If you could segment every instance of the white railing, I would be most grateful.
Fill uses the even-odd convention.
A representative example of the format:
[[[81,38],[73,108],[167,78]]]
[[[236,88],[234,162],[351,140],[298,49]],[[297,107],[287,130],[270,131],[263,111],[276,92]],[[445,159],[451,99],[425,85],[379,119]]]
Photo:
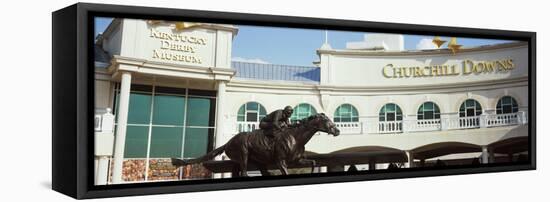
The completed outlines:
[[[386,121],[384,122],[379,122],[378,125],[378,133],[399,133],[403,131],[403,121]]]
[[[458,129],[478,128],[480,127],[480,117],[478,116],[475,116],[471,117],[459,117],[458,120]]]
[[[359,134],[363,133],[363,126],[362,122],[336,122],[335,124],[338,129],[339,129],[341,134]]]
[[[506,114],[484,114],[479,116],[467,117],[454,117],[438,119],[418,120],[391,121],[381,122],[377,120],[358,122],[335,122],[336,127],[340,130],[341,134],[383,134],[392,133],[413,132],[436,131],[446,130],[465,129],[478,128],[495,127],[526,124],[528,122],[526,112],[521,112]],[[248,132],[259,128],[259,122],[237,122],[236,127],[235,126],[236,132]]]
[[[408,120],[404,122],[405,130],[414,132],[419,131],[436,131],[441,130],[441,119],[426,119],[424,120]]]
[[[259,129],[259,122],[237,122],[237,126],[236,131],[239,132],[249,132],[254,130]]]
[[[519,124],[521,122],[520,118],[520,114],[516,113],[510,113],[506,114],[496,114],[486,115],[484,119],[481,121],[484,121],[485,126],[490,127],[513,125]]]
[[[103,109],[97,109],[95,110],[94,121],[94,131],[97,132],[112,132],[114,129],[114,116],[111,112],[111,108],[105,108]]]

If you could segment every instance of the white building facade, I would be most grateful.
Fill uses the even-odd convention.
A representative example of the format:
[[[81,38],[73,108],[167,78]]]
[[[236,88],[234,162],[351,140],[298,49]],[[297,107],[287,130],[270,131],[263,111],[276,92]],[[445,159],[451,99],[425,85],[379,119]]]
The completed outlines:
[[[170,168],[168,158],[194,158],[224,144],[235,134],[257,128],[262,117],[268,113],[289,105],[295,108],[292,119],[297,120],[318,113],[324,113],[333,120],[341,131],[341,136],[316,135],[306,146],[308,153],[329,154],[366,151],[376,148],[405,151],[409,159],[403,167],[424,166],[430,161],[445,160],[448,164],[470,162],[489,163],[507,160],[515,161],[525,154],[528,118],[528,44],[519,42],[462,49],[456,53],[443,49],[419,51],[405,51],[402,47],[404,37],[376,35],[363,43],[353,42],[347,49],[335,50],[325,43],[317,52],[320,60],[310,67],[231,62],[232,41],[238,32],[237,27],[229,25],[180,23],[126,19],[116,19],[96,41],[96,184],[219,177],[198,166],[191,166],[178,169]],[[354,165],[359,169],[384,169],[388,164]],[[328,169],[342,172],[351,165]],[[320,168],[319,172],[326,172],[327,168]],[[398,41],[382,42],[386,39]]]

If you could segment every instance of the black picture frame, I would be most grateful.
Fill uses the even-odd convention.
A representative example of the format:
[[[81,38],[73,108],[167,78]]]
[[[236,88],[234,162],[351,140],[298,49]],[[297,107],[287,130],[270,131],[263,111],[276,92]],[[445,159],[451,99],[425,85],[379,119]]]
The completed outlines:
[[[391,23],[281,16],[162,8],[126,6],[101,4],[78,3],[52,13],[52,92],[52,189],[78,199],[123,196],[187,192],[311,184],[433,176],[528,170],[536,170],[536,32],[530,32],[467,28]],[[375,171],[365,174],[326,173],[303,176],[276,176],[270,177],[206,180],[179,182],[163,182],[98,186],[93,186],[93,115],[94,111],[93,24],[93,18],[97,16],[173,20],[180,20],[270,26],[375,32],[468,37],[527,41],[529,45],[528,53],[529,75],[529,162],[525,164],[493,164],[476,167],[455,167],[447,169],[412,168],[405,171]]]

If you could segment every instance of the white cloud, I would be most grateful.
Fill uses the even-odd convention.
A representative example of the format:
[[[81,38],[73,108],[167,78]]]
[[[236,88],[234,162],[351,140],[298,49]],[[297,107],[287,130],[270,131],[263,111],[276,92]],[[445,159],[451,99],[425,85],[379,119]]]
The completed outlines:
[[[262,59],[256,58],[251,59],[239,57],[234,57],[233,56],[232,61],[239,62],[255,63],[266,64],[270,64],[270,63]]]
[[[432,42],[432,39],[428,38],[422,38],[416,45],[416,49],[419,50],[437,49],[438,49],[436,45]]]

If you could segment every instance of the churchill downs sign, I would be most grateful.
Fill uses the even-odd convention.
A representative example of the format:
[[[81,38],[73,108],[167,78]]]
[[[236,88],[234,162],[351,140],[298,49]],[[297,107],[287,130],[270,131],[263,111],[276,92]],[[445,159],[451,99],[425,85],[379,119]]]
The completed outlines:
[[[474,75],[503,72],[508,72],[515,68],[515,65],[512,59],[501,59],[503,60],[483,61],[464,60],[458,64],[454,64],[450,65],[448,64],[424,66],[397,66],[392,64],[388,64],[382,68],[382,75],[387,78],[402,78],[425,77],[455,76],[460,75]]]

